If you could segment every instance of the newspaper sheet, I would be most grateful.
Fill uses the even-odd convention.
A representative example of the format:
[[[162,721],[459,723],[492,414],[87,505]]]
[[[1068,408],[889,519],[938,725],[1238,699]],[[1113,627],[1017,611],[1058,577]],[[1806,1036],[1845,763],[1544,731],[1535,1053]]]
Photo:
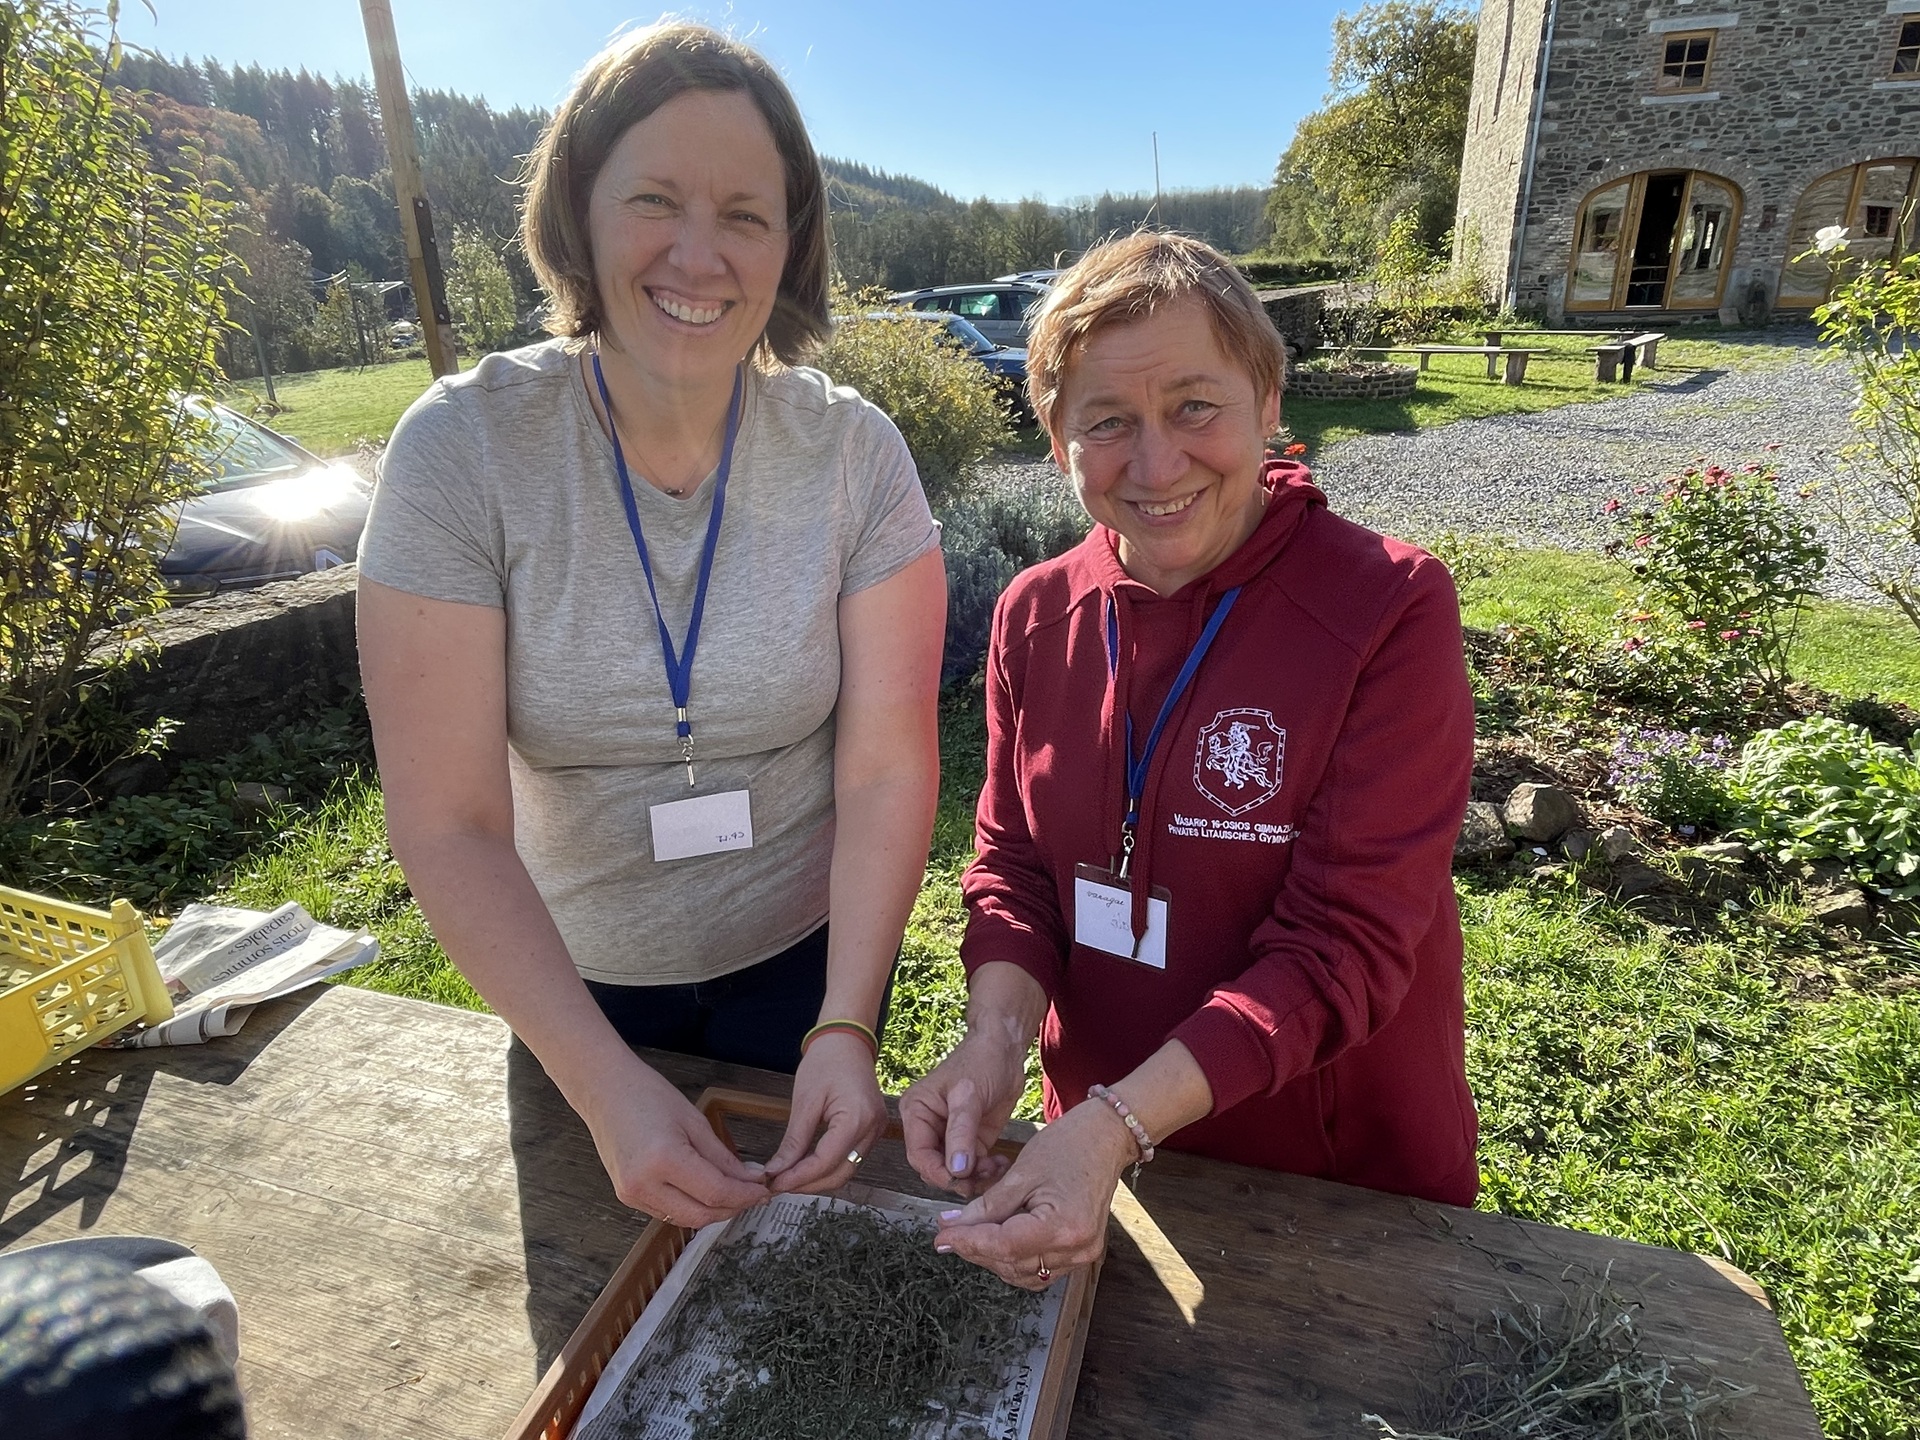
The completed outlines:
[[[854,1182],[832,1196],[784,1195],[728,1221],[703,1228],[690,1242],[607,1365],[572,1432],[572,1440],[690,1440],[702,1383],[725,1363],[719,1337],[703,1334],[695,1344],[674,1351],[667,1342],[682,1306],[697,1303],[699,1288],[721,1247],[788,1236],[815,1206],[851,1209],[864,1204],[897,1221],[927,1222],[953,1203],[922,1199]],[[937,1440],[963,1434],[983,1440],[1030,1440],[1047,1358],[1061,1317],[1066,1285],[1056,1285],[1045,1291],[1031,1350],[1008,1365],[1001,1389],[979,1408],[933,1416],[913,1430],[908,1440]]]
[[[270,913],[241,908],[195,904],[186,907],[153,949],[156,961],[176,1005],[173,1019],[124,1034],[116,1040],[122,1049],[191,1044],[237,1033],[255,1007],[378,957],[379,943],[366,931],[351,932],[316,922],[300,905],[291,902]]]

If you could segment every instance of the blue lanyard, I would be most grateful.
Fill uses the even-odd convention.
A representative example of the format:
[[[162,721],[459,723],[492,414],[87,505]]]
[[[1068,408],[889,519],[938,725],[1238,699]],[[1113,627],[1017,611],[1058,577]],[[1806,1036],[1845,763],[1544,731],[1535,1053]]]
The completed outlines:
[[[727,485],[742,412],[744,367],[736,369],[726,424],[725,437],[683,653],[675,647],[660,606],[653,570],[621,444],[613,421],[611,402],[597,351],[592,356],[594,375],[607,415],[616,468],[625,514],[644,572],[657,621],[667,679],[676,714],[676,727],[690,787],[694,785],[692,730],[688,714],[690,683],[725,503]]]
[[[1171,714],[1193,679],[1242,588],[1237,586],[1222,594],[1165,698],[1147,738],[1144,753],[1134,756],[1134,728],[1130,710],[1125,717],[1125,734],[1127,749],[1127,809],[1122,838],[1123,850],[1119,876],[1127,879],[1145,787],[1153,758]],[[1112,595],[1107,596],[1105,612],[1106,644],[1110,678],[1118,674],[1119,650],[1117,607]]]

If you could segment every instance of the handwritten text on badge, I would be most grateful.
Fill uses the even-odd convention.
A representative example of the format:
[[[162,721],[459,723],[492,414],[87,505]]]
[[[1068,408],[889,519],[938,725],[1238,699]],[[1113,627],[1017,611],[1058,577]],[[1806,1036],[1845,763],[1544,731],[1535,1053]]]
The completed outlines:
[[[670,861],[707,854],[748,849],[754,846],[749,791],[736,790],[650,806],[653,856],[656,861]]]
[[[1131,924],[1132,898],[1127,888],[1086,873],[1088,867],[1081,867],[1075,881],[1075,942],[1162,970],[1166,968],[1166,941],[1169,907],[1165,898],[1151,897],[1148,903],[1148,925],[1136,954]]]

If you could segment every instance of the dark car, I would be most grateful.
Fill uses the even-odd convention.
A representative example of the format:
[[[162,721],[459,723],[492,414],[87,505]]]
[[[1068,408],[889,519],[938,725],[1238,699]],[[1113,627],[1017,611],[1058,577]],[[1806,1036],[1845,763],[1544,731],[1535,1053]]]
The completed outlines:
[[[1030,320],[1030,310],[1045,296],[1046,286],[1025,280],[931,287],[897,293],[890,300],[918,311],[938,311],[962,316],[995,343],[1007,345],[1024,344]]]
[[[291,440],[223,406],[196,398],[186,403],[212,425],[198,456],[205,470],[200,493],[181,504],[175,540],[159,565],[168,594],[179,600],[202,598],[224,590],[290,578],[354,561],[369,507],[372,489],[349,465],[321,460]]]
[[[1023,348],[997,345],[970,322],[959,315],[939,311],[912,310],[870,312],[868,319],[898,318],[943,325],[948,341],[980,363],[998,381],[1018,419],[1031,420],[1031,412],[1026,390],[1027,370],[1027,351]]]

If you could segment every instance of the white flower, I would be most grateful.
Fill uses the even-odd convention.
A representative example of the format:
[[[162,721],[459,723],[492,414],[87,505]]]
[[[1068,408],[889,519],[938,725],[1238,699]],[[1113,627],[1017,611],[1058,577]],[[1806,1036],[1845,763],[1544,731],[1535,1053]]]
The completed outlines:
[[[1831,225],[1818,230],[1814,237],[1814,249],[1822,255],[1845,249],[1848,234],[1847,227],[1839,225]]]

